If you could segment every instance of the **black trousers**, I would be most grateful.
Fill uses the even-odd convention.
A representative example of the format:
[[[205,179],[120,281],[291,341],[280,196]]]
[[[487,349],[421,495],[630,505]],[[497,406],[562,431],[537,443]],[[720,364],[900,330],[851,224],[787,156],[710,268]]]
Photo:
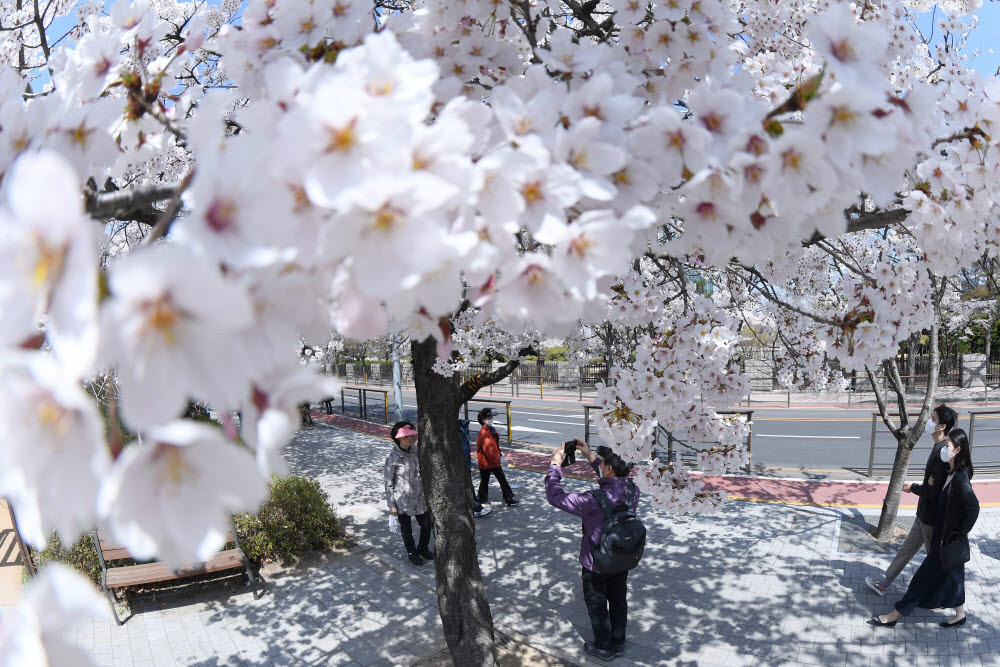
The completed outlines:
[[[590,618],[594,635],[594,643],[598,648],[605,650],[624,645],[627,621],[627,580],[628,572],[612,575],[606,575],[601,573],[583,569],[582,578],[584,598]]]
[[[478,499],[480,503],[488,501],[488,487],[490,475],[493,474],[498,481],[501,488],[503,499],[506,501],[514,499],[514,495],[507,481],[504,473],[502,467],[480,469],[480,482],[478,490]]]
[[[473,507],[475,513],[482,509],[482,504],[479,502],[477,492],[473,481],[471,461],[467,474],[468,485],[473,499]]]
[[[404,545],[408,554],[417,553],[421,553],[428,550],[430,539],[432,532],[432,521],[429,511],[415,516],[420,527],[420,535],[419,544],[415,549],[411,520],[411,516],[403,513],[398,513],[398,518],[400,525],[400,530]]]

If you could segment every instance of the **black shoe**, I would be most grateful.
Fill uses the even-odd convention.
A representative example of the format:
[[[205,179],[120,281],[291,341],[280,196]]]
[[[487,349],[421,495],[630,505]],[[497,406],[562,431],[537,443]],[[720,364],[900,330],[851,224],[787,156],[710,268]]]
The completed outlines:
[[[511,498],[504,501],[507,506],[515,506],[519,504],[519,501],[514,498]]]
[[[426,560],[434,561],[435,554],[429,550],[424,550],[419,552],[419,556]]]
[[[889,622],[882,622],[878,615],[873,615],[871,619],[872,624],[879,627],[895,627],[899,619]]]
[[[611,649],[601,649],[592,643],[586,641],[583,648],[585,652],[606,661],[614,660],[615,656],[615,652]]]
[[[419,554],[415,553],[408,553],[408,557],[411,563],[415,565],[423,565],[423,560]]]
[[[966,623],[967,616],[963,616],[960,620],[952,622],[945,621],[938,624],[941,626],[946,628],[961,626]]]
[[[612,649],[616,657],[620,657],[624,655],[625,651],[625,643],[618,645],[612,645]]]

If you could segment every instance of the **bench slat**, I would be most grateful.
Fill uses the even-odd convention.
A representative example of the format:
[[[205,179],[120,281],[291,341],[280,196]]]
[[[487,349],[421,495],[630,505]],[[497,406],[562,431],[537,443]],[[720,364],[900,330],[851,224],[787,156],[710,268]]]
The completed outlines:
[[[107,576],[106,585],[110,588],[117,588],[171,580],[193,576],[201,574],[245,567],[242,558],[237,550],[232,549],[218,553],[202,566],[184,565],[177,572],[173,572],[162,563],[156,562],[111,568],[107,569]]]
[[[127,548],[108,539],[102,534],[98,533],[101,551],[105,561],[113,561],[123,559],[133,558]],[[232,530],[228,529],[226,536],[226,544],[233,543],[234,541]]]

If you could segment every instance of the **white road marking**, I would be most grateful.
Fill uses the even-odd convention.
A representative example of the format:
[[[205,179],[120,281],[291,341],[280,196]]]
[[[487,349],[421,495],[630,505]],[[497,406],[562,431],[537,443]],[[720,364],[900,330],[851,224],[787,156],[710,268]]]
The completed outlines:
[[[819,435],[788,435],[766,434],[756,434],[755,432],[754,437],[790,438],[822,439],[861,439],[861,436],[841,436]]]
[[[536,433],[544,433],[562,435],[559,433],[554,431],[525,426],[518,426],[514,425],[512,429],[514,431],[520,431]]]
[[[552,424],[557,424],[570,425],[582,428],[584,424],[580,423],[565,422],[550,420],[545,420],[529,419],[525,421],[534,422]],[[517,428],[515,425],[515,429]]]
[[[519,410],[512,410],[513,414],[517,415],[538,416],[560,417],[563,418],[574,418],[578,419],[583,420],[583,415],[577,416],[569,414],[559,414],[543,413],[527,412],[523,412]]]

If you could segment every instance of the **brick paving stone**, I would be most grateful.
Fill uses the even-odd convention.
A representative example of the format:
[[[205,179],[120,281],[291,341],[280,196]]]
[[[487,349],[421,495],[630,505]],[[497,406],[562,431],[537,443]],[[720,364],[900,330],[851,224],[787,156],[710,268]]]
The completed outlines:
[[[730,502],[715,517],[675,517],[643,510],[649,536],[644,561],[630,575],[629,649],[621,665],[706,665],[713,664],[882,666],[896,664],[1000,665],[1000,594],[994,585],[1000,575],[1000,554],[994,538],[1000,528],[1000,512],[985,507],[972,537],[974,558],[967,568],[968,626],[943,630],[936,625],[948,612],[918,611],[891,630],[865,625],[872,613],[885,613],[904,591],[922,556],[909,565],[885,599],[870,593],[863,584],[865,575],[881,573],[892,557],[838,553],[834,537],[838,522],[858,511]],[[110,622],[95,622],[76,633],[76,641],[105,666],[146,660],[155,665],[246,664],[256,666],[301,664],[409,665],[445,651],[431,565],[417,568],[404,561],[400,540],[386,531],[381,472],[388,446],[381,426],[363,426],[372,436],[322,425],[300,432],[286,451],[291,470],[305,471],[320,482],[361,547],[349,553],[311,555],[295,566],[267,566],[265,597],[256,601],[246,587],[195,586],[180,603],[158,593],[133,602],[134,616],[121,628]],[[492,515],[476,522],[480,564],[495,623],[568,664],[591,664],[582,650],[583,639],[590,639],[589,619],[579,594],[579,521],[545,504],[542,476],[511,467],[508,477],[521,485],[517,509],[495,504]],[[566,479],[568,491],[586,490],[592,483]]]

